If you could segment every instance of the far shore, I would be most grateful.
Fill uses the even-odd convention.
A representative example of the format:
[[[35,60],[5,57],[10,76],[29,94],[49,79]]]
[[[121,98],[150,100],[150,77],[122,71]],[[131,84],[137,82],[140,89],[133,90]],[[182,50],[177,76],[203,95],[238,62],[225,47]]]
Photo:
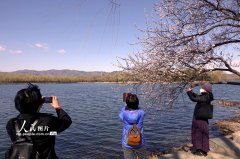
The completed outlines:
[[[50,81],[52,82],[48,81],[43,81],[39,82],[31,81],[21,81],[17,82],[0,82],[0,84],[21,84],[30,83],[45,84],[72,84],[77,83],[82,84],[86,83],[86,84],[90,83],[88,84],[139,84],[136,82],[103,82],[105,81],[101,82],[94,82],[96,81],[92,82],[91,81],[77,82],[62,82]]]

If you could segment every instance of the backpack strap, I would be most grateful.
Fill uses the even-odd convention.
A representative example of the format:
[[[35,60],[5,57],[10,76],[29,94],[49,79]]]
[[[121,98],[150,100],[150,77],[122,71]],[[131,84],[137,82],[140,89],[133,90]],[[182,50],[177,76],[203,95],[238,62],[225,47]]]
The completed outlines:
[[[18,132],[20,132],[19,127],[19,122],[17,118],[14,122],[15,131]]]

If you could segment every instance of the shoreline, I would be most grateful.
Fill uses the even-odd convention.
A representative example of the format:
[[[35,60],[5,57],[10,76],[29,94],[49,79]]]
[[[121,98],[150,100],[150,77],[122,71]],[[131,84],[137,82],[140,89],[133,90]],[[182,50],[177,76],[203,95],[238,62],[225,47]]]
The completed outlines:
[[[225,155],[224,154],[229,156],[225,158],[227,159],[232,157],[228,155],[230,151],[231,151],[231,147],[234,151],[233,154],[236,154],[240,156],[240,109],[237,111],[235,116],[220,120],[214,123],[213,125],[217,127],[217,128],[222,134],[223,135],[217,137],[211,138],[209,140],[210,150],[207,157],[201,157],[204,158],[208,158],[208,155],[209,156],[213,157],[208,159],[215,159],[214,156],[218,156],[214,153],[218,152],[217,153],[223,154],[223,155],[219,157],[223,157]],[[173,147],[164,151],[151,152],[149,159],[186,159],[186,157],[188,157],[187,159],[194,159],[200,158],[191,154],[192,143],[187,143],[189,144],[185,144],[178,147]],[[231,146],[224,144],[224,142],[229,143],[227,142],[232,142],[235,144],[231,144]],[[220,152],[224,150],[221,149],[224,149],[229,152]],[[218,159],[219,155],[216,159]],[[235,159],[237,158],[233,158],[231,159]]]
[[[82,84],[134,84],[136,83],[122,82],[31,82],[29,83],[42,84],[79,84],[77,83]],[[25,84],[30,82],[0,82],[1,85],[6,84],[4,85],[15,84]]]
[[[220,120],[217,122],[213,124],[221,131],[222,134],[223,132],[223,136],[231,135],[236,132],[240,131],[240,114],[238,115],[237,115],[233,117],[231,117],[227,119]]]

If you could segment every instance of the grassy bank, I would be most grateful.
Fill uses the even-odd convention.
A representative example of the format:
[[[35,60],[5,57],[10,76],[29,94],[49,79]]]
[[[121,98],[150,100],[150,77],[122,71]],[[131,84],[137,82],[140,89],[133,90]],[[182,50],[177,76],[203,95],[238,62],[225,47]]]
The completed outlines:
[[[94,75],[67,75],[63,73],[60,75],[44,74],[18,73],[14,73],[6,72],[8,73],[0,72],[0,83],[24,83],[28,82],[39,83],[66,83],[87,82],[108,82],[121,83],[134,82],[134,81],[129,74],[118,71],[120,72],[115,72],[105,73]],[[215,73],[210,73],[206,76],[204,80],[215,81],[238,80],[239,80],[239,77],[233,75],[225,74],[224,74],[220,72],[213,72]],[[201,80],[203,80],[202,77]]]
[[[39,83],[66,83],[85,82],[108,82],[121,83],[125,83],[129,81],[129,79],[127,75],[122,73],[111,73],[102,75],[82,76],[67,76],[61,75],[63,76],[46,75],[42,75],[24,74],[4,73],[0,73],[0,83],[24,83],[28,82]]]

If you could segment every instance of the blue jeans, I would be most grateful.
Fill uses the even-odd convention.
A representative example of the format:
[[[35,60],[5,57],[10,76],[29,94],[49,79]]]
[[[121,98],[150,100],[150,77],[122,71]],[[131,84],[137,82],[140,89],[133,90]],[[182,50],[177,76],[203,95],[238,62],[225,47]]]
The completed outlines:
[[[139,159],[148,159],[148,153],[145,147],[146,146],[143,146],[139,148],[133,149],[135,148],[127,148],[123,146],[122,145],[124,155],[124,159],[136,159],[137,156],[138,158]]]

